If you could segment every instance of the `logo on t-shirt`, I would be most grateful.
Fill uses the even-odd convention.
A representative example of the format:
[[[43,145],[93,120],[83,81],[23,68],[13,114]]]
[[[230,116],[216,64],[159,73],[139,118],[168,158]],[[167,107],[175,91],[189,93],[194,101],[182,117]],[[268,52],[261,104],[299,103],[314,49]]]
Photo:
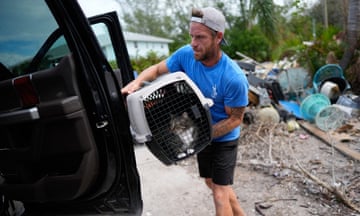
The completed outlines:
[[[217,92],[216,85],[215,83],[212,87],[212,92],[211,96],[214,100],[217,96]]]

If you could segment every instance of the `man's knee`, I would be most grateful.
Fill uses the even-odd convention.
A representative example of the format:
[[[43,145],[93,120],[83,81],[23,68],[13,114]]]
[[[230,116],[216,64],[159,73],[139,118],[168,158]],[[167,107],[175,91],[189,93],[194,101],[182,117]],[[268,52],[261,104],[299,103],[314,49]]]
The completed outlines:
[[[220,202],[223,200],[229,200],[229,186],[219,185],[214,183],[213,182],[212,187],[213,194],[215,201],[219,201]]]

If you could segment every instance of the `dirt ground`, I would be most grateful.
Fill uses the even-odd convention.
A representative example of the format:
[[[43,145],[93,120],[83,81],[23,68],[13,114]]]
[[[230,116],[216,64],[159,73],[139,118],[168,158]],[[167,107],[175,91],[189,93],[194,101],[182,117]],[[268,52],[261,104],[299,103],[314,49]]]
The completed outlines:
[[[311,216],[315,215],[328,216],[349,216],[360,215],[360,172],[359,161],[339,152],[331,145],[336,145],[335,136],[339,136],[339,133],[327,133],[331,141],[330,143],[324,142],[301,127],[289,133],[287,124],[283,122],[275,124],[256,122],[249,125],[244,125],[239,145],[237,167],[235,173],[235,182],[233,186],[240,202],[248,216]],[[210,192],[204,192],[189,199],[183,198],[184,202],[188,202],[188,209],[201,208],[201,211],[189,210],[188,215],[214,215]],[[360,153],[360,128],[352,127],[345,132],[352,138],[346,140],[345,145]],[[194,156],[182,162],[178,165],[184,167],[190,176],[197,178],[196,160]],[[184,197],[189,194],[184,193]]]

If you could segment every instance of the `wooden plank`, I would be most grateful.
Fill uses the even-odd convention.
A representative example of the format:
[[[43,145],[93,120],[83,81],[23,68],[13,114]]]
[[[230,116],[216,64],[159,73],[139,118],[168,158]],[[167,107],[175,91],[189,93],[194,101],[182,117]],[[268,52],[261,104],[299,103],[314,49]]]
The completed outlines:
[[[351,137],[343,135],[335,135],[337,136],[332,135],[330,136],[325,132],[321,130],[314,125],[308,122],[304,121],[298,121],[301,127],[311,134],[317,137],[327,144],[327,145],[332,146],[332,141],[334,141],[333,142],[334,148],[346,156],[347,156],[353,159],[360,161],[360,152],[359,152],[348,147],[346,144],[342,143],[343,140],[347,140],[351,139]],[[330,137],[332,140],[329,140]]]

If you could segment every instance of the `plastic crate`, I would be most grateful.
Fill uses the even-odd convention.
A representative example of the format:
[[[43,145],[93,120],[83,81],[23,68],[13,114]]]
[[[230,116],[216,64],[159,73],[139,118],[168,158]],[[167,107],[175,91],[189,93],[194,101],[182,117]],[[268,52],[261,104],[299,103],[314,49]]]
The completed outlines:
[[[186,158],[197,153],[207,146],[211,141],[212,137],[210,109],[213,103],[212,100],[204,97],[196,85],[189,79],[185,73],[179,72],[164,75],[137,91],[127,96],[128,113],[130,119],[131,129],[135,140],[139,143],[144,143],[157,158],[165,164],[169,165]]]

